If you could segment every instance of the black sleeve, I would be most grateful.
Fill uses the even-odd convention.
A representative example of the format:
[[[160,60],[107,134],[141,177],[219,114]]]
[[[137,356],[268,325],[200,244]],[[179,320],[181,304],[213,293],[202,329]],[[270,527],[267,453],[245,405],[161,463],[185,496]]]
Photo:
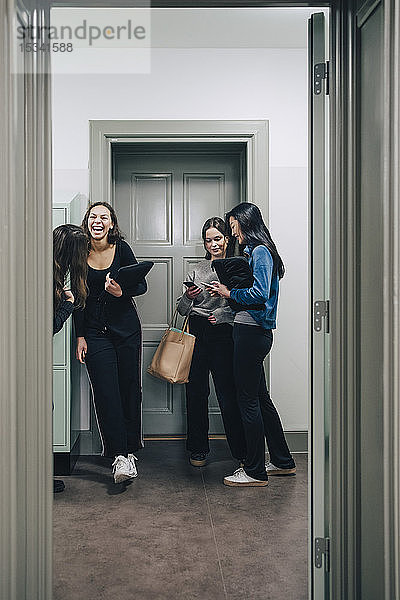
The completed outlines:
[[[69,317],[72,313],[74,309],[73,303],[66,300],[63,300],[56,311],[53,318],[53,335],[59,332],[62,328],[65,322]]]
[[[121,241],[121,245],[120,266],[126,266],[134,264],[139,264],[129,244],[124,241]],[[127,285],[123,290],[122,297],[125,296],[139,296],[145,294],[147,290],[147,283],[144,277],[140,282],[131,287]]]
[[[84,316],[84,310],[82,309],[78,309],[74,311],[73,316],[73,320],[75,329],[75,333],[76,337],[85,337]]]

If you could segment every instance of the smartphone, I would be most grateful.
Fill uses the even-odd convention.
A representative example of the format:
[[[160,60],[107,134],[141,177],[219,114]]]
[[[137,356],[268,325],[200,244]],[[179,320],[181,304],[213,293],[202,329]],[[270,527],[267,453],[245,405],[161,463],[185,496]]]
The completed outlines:
[[[198,287],[193,281],[184,281],[183,283],[187,288]]]

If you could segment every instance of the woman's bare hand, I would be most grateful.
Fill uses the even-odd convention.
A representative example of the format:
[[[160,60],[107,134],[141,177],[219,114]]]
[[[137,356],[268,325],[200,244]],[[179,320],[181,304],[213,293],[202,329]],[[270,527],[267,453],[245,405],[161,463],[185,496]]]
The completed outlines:
[[[219,296],[227,298],[230,298],[230,292],[226,286],[218,281],[213,281],[212,284],[214,289],[209,289],[209,292],[211,296],[219,295]]]
[[[84,337],[78,337],[77,340],[76,357],[79,362],[83,364],[84,364],[87,351],[87,345],[86,341]]]
[[[106,291],[115,297],[119,297],[122,296],[122,290],[119,284],[112,279],[110,277],[110,273],[107,273],[106,277],[105,288]]]
[[[208,315],[208,320],[211,324],[215,325],[217,321],[216,322],[216,318],[213,314],[209,316]]]
[[[202,291],[202,289],[197,286],[193,286],[189,288],[188,288],[185,293],[187,297],[191,300],[192,300],[198,296]]]
[[[73,303],[74,303],[74,296],[72,292],[68,287],[64,287],[64,291],[65,299],[70,302]]]

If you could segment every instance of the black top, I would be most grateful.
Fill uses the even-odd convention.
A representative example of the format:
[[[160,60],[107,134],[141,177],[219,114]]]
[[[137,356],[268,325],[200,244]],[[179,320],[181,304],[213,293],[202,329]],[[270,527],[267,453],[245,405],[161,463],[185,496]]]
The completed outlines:
[[[62,328],[64,323],[69,317],[72,313],[74,309],[74,304],[64,298],[63,298],[57,309],[54,314],[53,319],[53,335],[59,332]]]
[[[129,245],[124,241],[117,241],[113,263],[106,269],[98,270],[88,266],[88,274],[87,278],[88,292],[85,309],[75,310],[73,318],[77,337],[84,337],[92,330],[103,331],[108,330],[122,337],[126,337],[137,331],[140,326],[136,310],[132,301],[132,296],[138,296],[144,294],[147,290],[147,285],[144,278],[132,287],[122,287],[122,296],[116,297],[105,291],[104,287],[107,273],[110,272],[110,277],[115,278],[120,267],[138,263]]]

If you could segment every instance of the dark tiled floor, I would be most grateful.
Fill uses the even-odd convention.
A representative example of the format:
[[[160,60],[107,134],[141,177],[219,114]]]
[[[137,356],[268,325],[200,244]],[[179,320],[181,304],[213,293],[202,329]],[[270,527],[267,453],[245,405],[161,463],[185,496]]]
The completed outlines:
[[[190,467],[183,441],[147,442],[138,462],[139,477],[128,486],[112,484],[108,460],[97,457],[82,457],[78,462],[72,477],[64,477],[66,491],[55,496],[54,509],[54,600],[162,600],[166,599],[203,600],[307,600],[307,460],[305,455],[296,455],[297,477],[271,478],[267,488],[230,488],[222,485],[222,477],[235,469],[224,441],[214,439],[208,465],[201,469]]]

